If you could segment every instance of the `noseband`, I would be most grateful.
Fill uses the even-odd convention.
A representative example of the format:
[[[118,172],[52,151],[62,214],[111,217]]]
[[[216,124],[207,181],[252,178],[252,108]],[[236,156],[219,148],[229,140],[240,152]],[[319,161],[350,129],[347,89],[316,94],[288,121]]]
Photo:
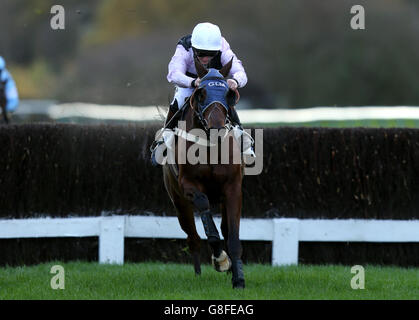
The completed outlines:
[[[218,102],[214,102],[210,104],[204,109],[202,108],[198,105],[198,109],[193,106],[194,94],[197,89],[196,88],[190,99],[190,106],[193,111],[195,116],[199,121],[201,125],[206,132],[209,132],[210,128],[208,126],[208,122],[205,118],[203,114],[207,108],[216,103]],[[226,127],[228,122],[229,124],[228,114],[226,117]],[[208,117],[209,118],[210,118],[213,111],[214,112],[215,110],[216,109],[212,110],[211,111]],[[218,109],[219,109],[218,105],[217,108]]]

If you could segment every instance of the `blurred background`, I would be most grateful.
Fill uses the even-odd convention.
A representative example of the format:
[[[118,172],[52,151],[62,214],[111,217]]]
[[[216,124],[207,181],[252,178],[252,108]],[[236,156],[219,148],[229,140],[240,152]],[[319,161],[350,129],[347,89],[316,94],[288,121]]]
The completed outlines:
[[[225,1],[149,0],[63,0],[59,2],[65,9],[65,30],[51,30],[50,21],[53,16],[50,11],[56,0],[2,0],[0,6],[0,54],[6,59],[7,67],[16,81],[21,99],[43,99],[61,102],[77,102],[137,106],[167,106],[173,95],[173,86],[166,81],[167,68],[179,38],[190,33],[197,23],[208,21],[219,25],[224,36],[243,63],[250,81],[241,91],[240,108],[304,108],[316,106],[376,106],[419,105],[419,78],[416,73],[419,68],[419,2],[414,0],[347,0],[343,1],[327,0],[266,0],[262,1],[238,0]],[[352,30],[350,8],[358,4],[364,6],[366,15],[366,30]]]

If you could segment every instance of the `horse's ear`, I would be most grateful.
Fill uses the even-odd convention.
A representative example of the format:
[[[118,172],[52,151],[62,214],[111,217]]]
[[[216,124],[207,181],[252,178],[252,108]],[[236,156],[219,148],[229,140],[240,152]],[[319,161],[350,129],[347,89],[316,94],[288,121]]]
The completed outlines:
[[[201,78],[203,78],[208,72],[208,71],[199,61],[195,56],[194,58],[194,62],[198,77]]]
[[[222,67],[219,71],[223,76],[225,78],[227,77],[229,73],[232,66],[233,58],[233,56],[230,61]]]

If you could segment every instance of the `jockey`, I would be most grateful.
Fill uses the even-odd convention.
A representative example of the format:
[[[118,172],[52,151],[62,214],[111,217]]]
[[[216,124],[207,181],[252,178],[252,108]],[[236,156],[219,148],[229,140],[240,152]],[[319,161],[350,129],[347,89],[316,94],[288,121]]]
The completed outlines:
[[[229,44],[221,34],[219,27],[213,24],[207,22],[197,24],[193,30],[192,34],[184,36],[178,41],[175,53],[169,63],[168,70],[167,80],[175,85],[175,93],[174,98],[170,105],[164,128],[166,130],[173,130],[176,126],[181,113],[176,111],[182,108],[192,94],[195,88],[199,86],[201,80],[198,76],[195,68],[194,59],[197,58],[201,64],[207,68],[214,68],[219,70],[233,58],[232,66],[227,81],[228,87],[233,90],[246,86],[247,80],[247,76],[242,64],[231,49]],[[243,131],[238,115],[234,107],[229,108],[229,117],[235,127]],[[157,165],[154,155],[156,148],[153,149],[152,156],[152,164]],[[243,139],[252,139],[248,134],[243,134]],[[247,150],[250,154],[254,155],[251,147]],[[158,140],[157,146],[165,141]],[[177,113],[176,117],[173,116]]]
[[[6,112],[14,112],[19,104],[18,94],[15,83],[12,77],[6,68],[5,69],[6,64],[4,59],[0,55],[0,88],[3,90],[0,90],[0,103],[4,103],[6,106]]]

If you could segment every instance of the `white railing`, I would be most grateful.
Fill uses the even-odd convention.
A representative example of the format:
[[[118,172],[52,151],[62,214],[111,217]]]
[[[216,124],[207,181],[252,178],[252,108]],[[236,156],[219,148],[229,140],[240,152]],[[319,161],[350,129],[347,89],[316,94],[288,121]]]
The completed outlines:
[[[419,242],[419,220],[345,220],[303,219],[277,218],[279,219],[241,219],[240,230],[240,239],[246,241],[272,241],[272,265],[283,265],[298,264],[298,247],[299,241],[338,242]],[[95,236],[99,237],[99,263],[124,264],[124,237],[145,238],[152,238],[185,239],[186,235],[181,229],[176,217],[138,216],[110,216],[108,217],[67,218],[49,218],[0,220],[0,239],[21,238],[68,237],[88,237]],[[196,218],[197,233],[204,239],[206,238],[200,219]],[[220,226],[221,218],[214,218],[216,225]]]
[[[242,109],[238,108],[238,113],[242,123],[283,123],[308,122],[324,120],[328,121],[341,120],[389,119],[419,119],[419,106],[365,106],[361,107],[349,106],[341,107],[319,106],[317,107],[295,109]],[[76,102],[60,104],[54,101],[42,100],[22,100],[20,105],[16,112],[17,115],[40,114],[48,115],[52,119],[59,120],[65,118],[80,117],[89,119],[139,121],[153,121],[158,120],[162,121],[162,115],[158,112],[166,113],[169,106],[160,106],[159,109],[155,106],[135,106],[101,105],[97,104]]]

